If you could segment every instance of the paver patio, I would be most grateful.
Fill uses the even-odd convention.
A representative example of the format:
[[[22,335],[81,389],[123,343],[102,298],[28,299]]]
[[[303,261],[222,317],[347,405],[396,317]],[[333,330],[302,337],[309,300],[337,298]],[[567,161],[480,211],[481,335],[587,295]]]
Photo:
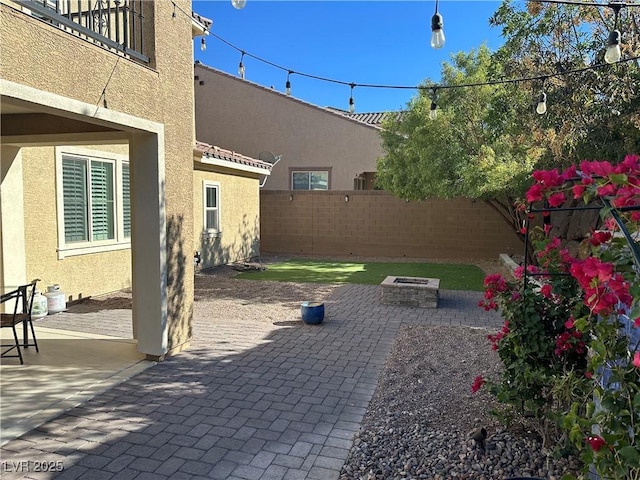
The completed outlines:
[[[301,321],[277,325],[247,321],[226,321],[222,318],[195,318],[192,348],[154,366],[0,448],[4,478],[170,479],[337,479],[374,390],[378,376],[399,327],[404,324],[500,327],[502,322],[496,312],[486,312],[476,306],[481,294],[477,292],[442,291],[438,310],[381,305],[379,286],[347,285],[338,288],[328,300],[325,321],[319,326],[304,325]],[[34,463],[61,468],[61,472],[34,473]],[[14,468],[26,461],[30,468]]]

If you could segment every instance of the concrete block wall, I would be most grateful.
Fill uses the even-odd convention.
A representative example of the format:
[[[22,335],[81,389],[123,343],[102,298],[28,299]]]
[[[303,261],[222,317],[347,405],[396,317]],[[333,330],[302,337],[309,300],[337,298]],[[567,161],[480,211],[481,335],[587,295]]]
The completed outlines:
[[[375,256],[442,259],[497,259],[500,254],[521,253],[525,248],[509,225],[492,209],[483,202],[464,199],[445,200],[435,199],[418,202],[406,202],[380,191],[262,191],[260,198],[261,253],[348,256]]]

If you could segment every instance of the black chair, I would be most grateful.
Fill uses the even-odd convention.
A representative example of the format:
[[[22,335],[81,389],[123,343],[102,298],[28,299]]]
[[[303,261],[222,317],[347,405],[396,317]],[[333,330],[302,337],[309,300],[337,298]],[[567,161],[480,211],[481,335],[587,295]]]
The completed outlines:
[[[37,341],[31,315],[35,293],[37,280],[31,281],[31,283],[19,286],[14,290],[1,295],[0,303],[5,303],[13,300],[13,313],[0,313],[0,328],[12,328],[14,340],[14,343],[2,343],[0,347],[7,348],[0,353],[0,357],[6,357],[19,358],[21,365],[23,362],[21,347],[27,348],[33,345],[39,353]],[[21,344],[17,334],[16,326],[21,323],[23,324],[23,341]],[[33,343],[29,343],[27,326],[30,328],[33,340]],[[9,353],[15,350],[16,354],[10,355]]]

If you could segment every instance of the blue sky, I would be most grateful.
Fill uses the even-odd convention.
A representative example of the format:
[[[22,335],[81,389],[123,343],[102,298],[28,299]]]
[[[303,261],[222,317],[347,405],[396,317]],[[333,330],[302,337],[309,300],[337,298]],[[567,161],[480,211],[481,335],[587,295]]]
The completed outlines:
[[[245,9],[235,10],[229,0],[193,0],[193,10],[214,21],[212,32],[238,48],[286,69],[282,70],[245,55],[246,80],[284,92],[288,69],[348,83],[413,86],[428,78],[436,83],[440,77],[441,64],[457,51],[469,51],[485,42],[493,51],[501,45],[500,29],[489,27],[488,19],[501,3],[491,0],[439,0],[439,12],[443,15],[446,44],[441,50],[434,50],[429,46],[431,34],[430,22],[435,10],[435,1],[278,1],[248,0]],[[348,108],[351,87],[302,77],[294,74],[291,78],[292,96],[323,107]],[[393,89],[356,87],[353,94],[357,112],[371,112],[402,109],[416,93],[416,89]],[[206,65],[237,75],[241,52],[210,35],[206,40],[207,48],[205,52],[200,51],[200,38],[195,41],[194,58]]]

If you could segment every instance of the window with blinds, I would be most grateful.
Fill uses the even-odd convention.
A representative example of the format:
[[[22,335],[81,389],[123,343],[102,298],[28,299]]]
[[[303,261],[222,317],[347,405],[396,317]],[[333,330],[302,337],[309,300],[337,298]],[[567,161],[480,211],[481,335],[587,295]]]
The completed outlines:
[[[62,155],[62,184],[64,231],[64,240],[66,244],[115,242],[119,237],[131,238],[131,221],[129,167],[128,163],[107,159],[98,159],[69,155]],[[117,216],[119,202],[121,204],[122,220],[120,229]],[[118,168],[120,175],[115,175]],[[118,178],[121,185],[116,185]]]
[[[204,183],[204,229],[209,232],[211,231],[216,232],[220,232],[219,203],[219,184]]]
[[[125,238],[131,238],[131,214],[130,191],[130,180],[129,163],[122,163],[122,194],[123,216],[123,234]]]

